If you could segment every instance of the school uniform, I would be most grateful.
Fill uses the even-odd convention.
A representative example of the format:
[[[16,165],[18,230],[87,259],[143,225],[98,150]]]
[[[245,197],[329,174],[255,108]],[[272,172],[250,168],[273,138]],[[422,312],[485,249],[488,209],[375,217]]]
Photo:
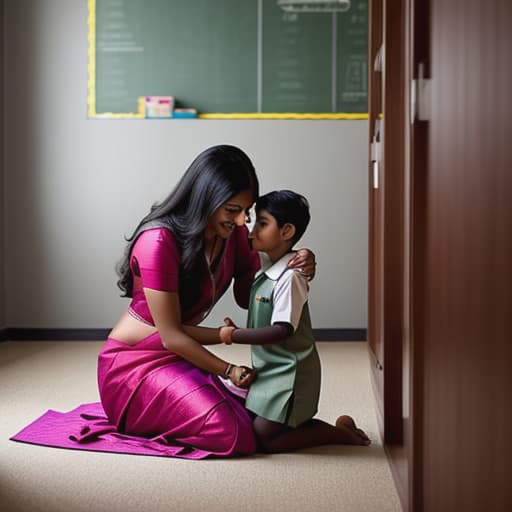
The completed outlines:
[[[287,268],[288,261],[293,257],[294,253],[288,253],[275,263],[262,261],[262,267],[251,288],[247,328],[264,327],[284,322],[293,326],[293,334],[279,343],[262,345],[251,345],[252,366],[257,370],[257,375],[248,392],[245,407],[257,415],[272,421],[295,427],[312,418],[317,412],[320,391],[321,377],[320,362],[313,335],[307,299],[309,287],[307,279],[299,271]]]

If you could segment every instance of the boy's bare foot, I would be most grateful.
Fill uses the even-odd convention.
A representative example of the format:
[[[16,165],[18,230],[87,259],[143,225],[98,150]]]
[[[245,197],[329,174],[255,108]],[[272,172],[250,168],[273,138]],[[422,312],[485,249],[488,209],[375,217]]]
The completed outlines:
[[[358,428],[357,427],[352,417],[347,415],[343,415],[338,417],[335,423],[335,427],[342,429],[349,429],[355,436],[355,444],[370,445],[371,441],[364,431]]]

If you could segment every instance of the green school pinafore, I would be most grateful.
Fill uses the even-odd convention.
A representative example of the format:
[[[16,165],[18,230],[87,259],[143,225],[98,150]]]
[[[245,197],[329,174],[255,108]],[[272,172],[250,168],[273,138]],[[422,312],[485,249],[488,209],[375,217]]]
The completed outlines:
[[[321,374],[320,362],[312,332],[309,309],[306,301],[303,308],[298,328],[289,338],[275,344],[251,346],[252,365],[257,371],[257,377],[250,387],[246,400],[246,408],[260,416],[269,420],[295,427],[310,419],[316,414],[320,392]],[[285,272],[294,270],[286,270],[274,281],[263,272],[254,281],[251,292],[247,327],[252,328],[270,326],[273,309],[273,293],[275,285]]]

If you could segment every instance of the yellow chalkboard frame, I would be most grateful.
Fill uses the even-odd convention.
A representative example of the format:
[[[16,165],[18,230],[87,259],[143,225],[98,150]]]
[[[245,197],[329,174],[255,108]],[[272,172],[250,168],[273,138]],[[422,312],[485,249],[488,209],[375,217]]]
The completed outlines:
[[[119,113],[106,112],[98,113],[96,110],[96,0],[88,0],[88,114],[88,118],[119,119],[145,119],[145,106],[144,97],[138,98],[137,112]],[[208,113],[204,114],[198,113],[198,119],[284,119],[307,120],[351,120],[368,119],[368,113]]]

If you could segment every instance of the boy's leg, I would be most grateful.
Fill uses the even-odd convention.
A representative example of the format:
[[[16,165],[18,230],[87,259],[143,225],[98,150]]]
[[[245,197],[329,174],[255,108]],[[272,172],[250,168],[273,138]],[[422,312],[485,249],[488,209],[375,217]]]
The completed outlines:
[[[256,416],[253,423],[256,435],[262,451],[270,453],[286,452],[328,444],[367,445],[371,442],[364,432],[356,427],[352,419],[347,416],[338,418],[350,418],[352,424],[348,420],[338,421],[334,426],[317,419],[312,419],[294,428]]]

